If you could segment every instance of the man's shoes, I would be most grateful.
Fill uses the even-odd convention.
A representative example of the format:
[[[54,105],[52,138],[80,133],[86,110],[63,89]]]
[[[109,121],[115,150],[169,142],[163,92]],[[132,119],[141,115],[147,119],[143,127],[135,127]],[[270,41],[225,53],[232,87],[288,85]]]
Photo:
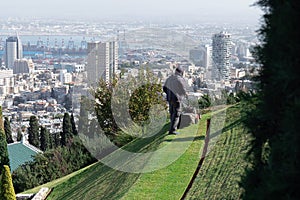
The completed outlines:
[[[179,135],[181,133],[177,132],[173,131],[175,132],[169,132],[169,135]]]

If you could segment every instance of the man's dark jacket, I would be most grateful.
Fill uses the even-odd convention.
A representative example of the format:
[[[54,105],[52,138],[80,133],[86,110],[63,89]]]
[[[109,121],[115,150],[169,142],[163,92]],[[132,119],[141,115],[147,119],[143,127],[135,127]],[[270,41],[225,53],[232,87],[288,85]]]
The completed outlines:
[[[175,75],[172,75],[168,78],[167,79],[163,87],[163,91],[166,93],[168,102],[181,102],[184,98],[186,94],[185,85],[184,79],[183,78],[180,74],[175,72]]]

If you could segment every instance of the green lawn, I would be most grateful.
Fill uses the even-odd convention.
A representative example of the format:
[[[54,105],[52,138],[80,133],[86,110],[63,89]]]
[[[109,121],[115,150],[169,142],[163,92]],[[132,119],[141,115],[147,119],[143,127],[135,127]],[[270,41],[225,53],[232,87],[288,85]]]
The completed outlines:
[[[161,169],[144,173],[132,173],[115,170],[99,162],[62,178],[25,192],[23,193],[36,193],[42,187],[48,187],[54,189],[47,199],[132,199],[138,196],[149,199],[158,198],[176,199],[180,198],[186,187],[197,165],[204,139],[206,122],[203,116],[203,120],[198,124],[190,126],[184,129],[180,130],[181,135],[167,135],[168,129],[168,124],[156,135],[152,137],[143,139],[138,139],[123,147],[128,151],[141,153],[144,152],[159,152],[147,160],[147,167],[165,159],[168,160],[173,151],[185,148],[182,155],[177,155],[179,159],[167,166]],[[111,155],[119,156],[117,151]]]
[[[43,187],[53,188],[54,187],[66,181],[72,177],[77,175],[89,168],[95,165],[97,163],[93,163],[95,164],[90,165],[75,172],[63,177],[50,182],[36,187],[25,191],[21,193],[23,194],[27,194],[36,193]]]
[[[180,143],[188,142],[188,138],[192,138],[190,134],[197,129],[198,129],[197,135],[191,145],[180,158],[170,165],[166,167],[159,170],[148,173],[141,174],[139,178],[122,199],[180,199],[190,181],[199,160],[199,159],[204,141],[205,129],[205,122],[206,116],[200,123],[200,125],[193,125],[180,131],[181,135],[177,136],[171,140],[166,140],[160,145],[164,145],[165,142],[169,142],[178,143],[177,146],[181,145]],[[162,155],[162,157],[167,156],[167,152],[166,155]],[[199,129],[196,127],[199,126]]]

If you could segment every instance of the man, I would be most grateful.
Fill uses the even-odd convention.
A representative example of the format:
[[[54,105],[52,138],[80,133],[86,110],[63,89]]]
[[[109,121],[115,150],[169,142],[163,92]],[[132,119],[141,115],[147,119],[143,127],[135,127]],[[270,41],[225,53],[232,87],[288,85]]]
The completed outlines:
[[[163,91],[165,92],[167,96],[167,100],[169,104],[169,109],[171,124],[169,131],[169,134],[178,134],[176,131],[179,125],[180,113],[181,115],[182,108],[182,104],[181,106],[182,101],[187,95],[186,90],[184,86],[185,85],[183,75],[184,71],[180,66],[176,68],[175,73],[175,74],[168,77],[163,87]]]

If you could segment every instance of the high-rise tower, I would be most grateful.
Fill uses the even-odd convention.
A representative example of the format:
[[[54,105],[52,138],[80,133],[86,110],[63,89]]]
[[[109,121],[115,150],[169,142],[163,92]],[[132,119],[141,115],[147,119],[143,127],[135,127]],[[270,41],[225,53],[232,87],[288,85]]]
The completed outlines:
[[[219,80],[229,80],[230,76],[230,64],[231,50],[232,44],[231,39],[231,35],[226,32],[221,32],[213,35],[212,42],[212,59],[213,63],[212,64],[212,75],[214,79]]]
[[[18,36],[14,36],[12,37],[8,37],[10,38],[6,39],[5,58],[5,64],[6,68],[12,69],[14,65],[14,61],[17,59],[21,59],[23,56],[22,46],[21,41]]]
[[[100,78],[102,78],[108,83],[112,80],[115,74],[118,67],[118,47],[117,42],[114,41],[110,42],[104,42],[104,43],[97,41],[93,42],[88,42],[87,47],[88,51],[87,66],[87,71],[88,83],[91,85],[96,85]]]

